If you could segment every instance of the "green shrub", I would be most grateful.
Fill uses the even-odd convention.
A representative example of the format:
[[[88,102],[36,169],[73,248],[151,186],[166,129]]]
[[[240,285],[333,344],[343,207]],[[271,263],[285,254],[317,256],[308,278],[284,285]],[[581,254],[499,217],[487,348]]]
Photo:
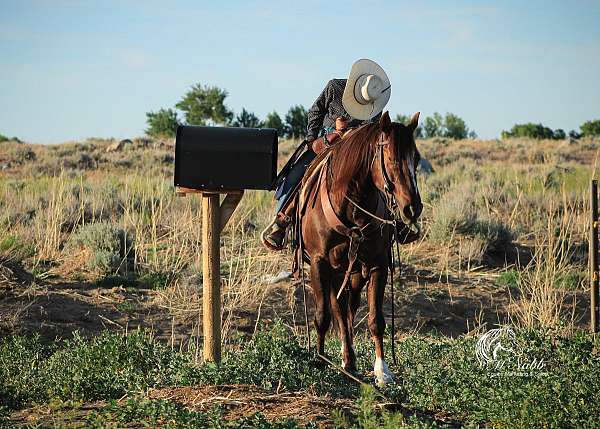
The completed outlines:
[[[174,137],[178,126],[179,126],[180,122],[175,111],[171,109],[161,109],[157,112],[150,112],[146,113],[147,120],[146,120],[148,127],[146,130],[146,135],[157,137]]]
[[[355,387],[338,373],[325,366],[295,340],[281,323],[277,323],[271,329],[258,332],[249,343],[243,342],[243,353],[231,353],[226,355],[221,364],[217,365],[208,364],[189,374],[189,380],[185,383],[220,384],[253,384],[268,389],[275,389],[292,391],[311,389],[323,394],[328,393],[336,395],[349,394],[356,392]]]
[[[515,270],[508,270],[501,273],[498,280],[501,285],[511,287],[516,287],[518,286],[519,278],[519,272]]]
[[[589,120],[591,121],[587,121],[580,126],[581,131],[581,135],[584,137],[599,137],[600,135],[600,120]]]
[[[565,131],[561,129],[553,130],[541,124],[527,123],[522,124],[517,124],[512,127],[510,131],[502,131],[501,135],[502,139],[515,138],[549,139],[553,139],[557,140],[566,138]]]
[[[440,413],[446,413],[463,422],[482,423],[490,427],[596,427],[600,414],[597,407],[591,406],[600,400],[600,360],[597,355],[599,339],[581,331],[570,337],[554,336],[545,331],[516,331],[519,351],[525,354],[523,358],[543,360],[545,364],[543,370],[527,376],[516,375],[510,370],[494,373],[479,364],[475,356],[476,338],[463,337],[457,340],[416,337],[407,338],[398,345],[399,353],[398,377],[401,381],[400,385],[390,386],[387,392],[388,397],[400,400],[409,407]]]
[[[113,401],[99,412],[91,414],[87,420],[87,426],[92,428],[119,427],[130,427],[131,425],[147,427],[165,427],[212,429],[244,429],[248,428],[267,429],[285,429],[316,428],[316,425],[310,424],[306,426],[300,425],[290,419],[281,421],[271,422],[259,413],[249,417],[245,417],[229,420],[225,420],[220,409],[216,407],[206,412],[189,410],[178,404],[163,400],[150,400],[143,398],[133,398],[121,403]]]
[[[481,258],[485,252],[500,252],[505,250],[513,238],[511,231],[503,224],[490,218],[478,208],[473,197],[466,193],[450,190],[443,197],[434,209],[434,214],[430,229],[430,238],[437,242],[448,242],[457,234],[467,237],[474,240],[474,248],[468,250],[472,259]]]
[[[0,256],[5,256],[13,260],[21,260],[35,255],[35,250],[34,246],[30,243],[26,243],[23,239],[17,236],[11,235],[6,235],[0,239]]]
[[[88,268],[95,273],[102,275],[108,275],[124,270],[127,266],[127,257],[130,256],[132,245],[132,240],[122,228],[110,223],[101,222],[81,226],[69,239],[67,245],[67,249],[71,251],[75,249],[86,249],[89,253],[87,264]]]
[[[127,336],[105,333],[88,341],[77,334],[70,340],[49,346],[42,343],[39,337],[11,337],[0,342],[0,392],[5,392],[0,397],[0,405],[15,407],[21,406],[29,402],[45,402],[52,398],[64,400],[89,400],[119,398],[125,394],[164,384],[177,383],[179,371],[190,363],[187,356],[172,351],[171,348],[156,341],[143,332],[136,332]]]

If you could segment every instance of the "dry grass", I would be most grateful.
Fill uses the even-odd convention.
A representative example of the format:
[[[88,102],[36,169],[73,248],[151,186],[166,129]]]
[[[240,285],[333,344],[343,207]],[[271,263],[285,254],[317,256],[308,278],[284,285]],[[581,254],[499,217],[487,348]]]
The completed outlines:
[[[425,208],[422,218],[424,235],[422,239],[402,249],[403,262],[416,268],[427,267],[442,279],[453,277],[467,281],[474,272],[496,273],[513,267],[519,270],[519,293],[515,294],[514,318],[527,326],[573,324],[572,312],[564,307],[566,291],[555,286],[564,273],[585,272],[585,247],[587,228],[587,183],[595,168],[592,163],[599,146],[596,140],[569,141],[457,141],[434,139],[417,143],[421,151],[437,172],[420,180]],[[39,276],[57,274],[69,278],[85,277],[94,282],[93,273],[81,273],[86,254],[69,252],[65,245],[80,226],[98,222],[108,222],[121,228],[133,237],[132,248],[124,250],[134,258],[131,266],[124,261],[125,276],[133,279],[159,273],[165,281],[154,298],[156,305],[166,308],[174,319],[198,319],[200,313],[201,253],[200,197],[175,197],[172,182],[172,142],[138,141],[123,151],[106,152],[113,140],[96,140],[52,146],[37,146],[0,143],[0,162],[10,166],[0,173],[0,235],[11,239],[11,245],[0,251],[14,253],[14,241],[33,250],[18,257]],[[291,257],[267,252],[259,243],[258,235],[273,213],[272,193],[248,192],[222,235],[223,297],[223,324],[225,341],[245,323],[244,314],[251,314],[258,320],[268,297],[277,291],[284,300],[289,300],[289,315],[295,315],[294,287],[288,284],[285,290],[264,280],[291,266]],[[297,142],[281,143],[281,164]],[[564,242],[572,244],[569,251],[564,249]]]

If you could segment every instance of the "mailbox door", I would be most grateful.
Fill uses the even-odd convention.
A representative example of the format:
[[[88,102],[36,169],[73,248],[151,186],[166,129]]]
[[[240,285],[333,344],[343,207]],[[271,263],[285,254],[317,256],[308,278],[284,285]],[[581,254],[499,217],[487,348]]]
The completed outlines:
[[[214,127],[180,126],[177,131],[175,163],[175,186],[197,189],[216,190],[257,189],[270,189],[276,176],[277,158],[277,132],[273,129],[234,128]]]

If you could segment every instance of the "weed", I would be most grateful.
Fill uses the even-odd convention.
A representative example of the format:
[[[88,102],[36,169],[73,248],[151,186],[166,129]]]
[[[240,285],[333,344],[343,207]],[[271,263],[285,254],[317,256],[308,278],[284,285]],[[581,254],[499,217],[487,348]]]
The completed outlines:
[[[87,250],[89,254],[87,261],[87,265],[90,270],[99,274],[112,274],[126,269],[127,265],[127,257],[132,246],[132,241],[125,231],[115,225],[103,222],[84,225],[79,228],[71,237],[67,246],[68,251],[81,250]]]

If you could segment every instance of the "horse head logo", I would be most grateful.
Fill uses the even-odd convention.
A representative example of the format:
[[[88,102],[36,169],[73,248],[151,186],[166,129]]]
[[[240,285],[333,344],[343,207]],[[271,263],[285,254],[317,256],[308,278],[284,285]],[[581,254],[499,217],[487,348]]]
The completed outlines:
[[[500,361],[509,356],[517,356],[521,354],[518,349],[516,336],[514,331],[509,327],[492,329],[482,335],[479,339],[476,346],[476,357],[481,365],[489,365]]]

